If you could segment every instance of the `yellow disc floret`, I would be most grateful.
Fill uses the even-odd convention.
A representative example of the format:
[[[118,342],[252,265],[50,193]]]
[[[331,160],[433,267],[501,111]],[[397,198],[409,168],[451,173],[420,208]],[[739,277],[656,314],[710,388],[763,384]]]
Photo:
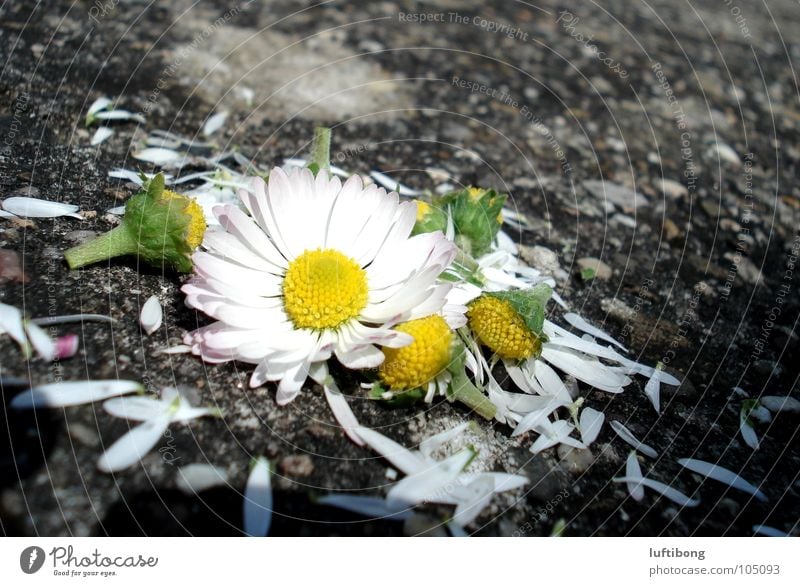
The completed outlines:
[[[408,390],[422,387],[446,369],[451,359],[451,347],[454,335],[445,320],[439,314],[399,324],[395,329],[410,335],[415,339],[410,345],[400,348],[383,348],[385,359],[379,369],[380,379],[393,390]]]
[[[284,308],[296,328],[309,328],[318,330],[333,329],[358,316],[367,304],[368,288],[366,273],[355,260],[333,249],[306,250],[290,263],[286,272],[282,286],[284,301]]]
[[[161,193],[162,200],[167,202],[175,200],[179,203],[184,204],[183,212],[189,217],[189,221],[185,237],[187,243],[192,249],[196,249],[202,242],[207,226],[202,208],[194,198],[188,197],[166,189]]]
[[[487,295],[483,295],[469,305],[467,314],[470,326],[479,341],[503,359],[524,359],[541,352],[541,341],[527,326],[522,318],[515,310],[509,302]]]

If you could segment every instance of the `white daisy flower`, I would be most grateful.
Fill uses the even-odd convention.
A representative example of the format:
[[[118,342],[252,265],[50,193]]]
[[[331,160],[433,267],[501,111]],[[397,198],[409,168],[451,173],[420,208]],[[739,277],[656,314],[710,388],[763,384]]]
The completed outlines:
[[[321,170],[316,177],[307,168],[289,171],[277,168],[270,173],[268,186],[261,178],[254,178],[251,190],[238,192],[249,214],[231,204],[214,209],[223,230],[207,231],[202,250],[193,255],[196,276],[183,287],[189,305],[219,321],[188,334],[184,341],[207,362],[240,361],[257,365],[249,382],[253,388],[270,381],[279,381],[277,401],[282,406],[296,398],[308,376],[319,382],[327,380],[327,360],[334,354],[348,369],[375,368],[383,362],[384,354],[375,346],[400,347],[412,343],[412,337],[387,326],[432,315],[441,309],[450,286],[435,281],[455,255],[455,247],[439,232],[409,237],[417,215],[414,203],[400,203],[397,194],[375,186],[364,187],[361,179],[354,175],[345,184]]]

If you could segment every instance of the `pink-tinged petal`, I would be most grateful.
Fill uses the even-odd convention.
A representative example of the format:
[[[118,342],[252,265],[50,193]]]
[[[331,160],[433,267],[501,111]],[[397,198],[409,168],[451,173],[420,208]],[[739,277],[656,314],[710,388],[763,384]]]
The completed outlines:
[[[79,347],[79,339],[77,335],[73,334],[67,334],[56,339],[56,358],[60,360],[69,358],[75,355]]]

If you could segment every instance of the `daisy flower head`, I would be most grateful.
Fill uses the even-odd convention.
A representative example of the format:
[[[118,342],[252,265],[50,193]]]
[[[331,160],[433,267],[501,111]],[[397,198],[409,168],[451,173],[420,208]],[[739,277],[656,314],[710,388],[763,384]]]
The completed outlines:
[[[412,336],[391,326],[434,314],[441,309],[450,286],[436,280],[453,259],[456,248],[439,232],[409,236],[416,220],[416,204],[399,201],[398,194],[373,185],[365,186],[357,175],[343,183],[322,168],[315,176],[309,169],[293,169],[288,173],[277,167],[269,175],[268,184],[256,177],[250,189],[238,192],[247,213],[233,204],[214,208],[222,229],[207,232],[202,249],[194,254],[195,276],[183,287],[187,304],[218,321],[186,335],[185,342],[207,362],[240,361],[257,365],[249,382],[253,388],[270,381],[279,381],[277,400],[282,406],[295,398],[308,376],[319,382],[329,379],[326,362],[333,354],[348,369],[377,368],[385,359],[378,346],[397,348],[412,343]]]
[[[494,418],[494,408],[482,392],[466,377],[465,366],[467,358],[466,348],[455,330],[466,325],[465,306],[450,302],[438,313],[397,325],[394,330],[407,334],[414,339],[408,346],[383,348],[385,358],[378,370],[379,383],[373,387],[373,398],[386,400],[401,405],[423,398],[426,403],[431,403],[436,396],[446,396],[451,402],[460,401],[487,419]],[[452,301],[453,294],[447,298]]]

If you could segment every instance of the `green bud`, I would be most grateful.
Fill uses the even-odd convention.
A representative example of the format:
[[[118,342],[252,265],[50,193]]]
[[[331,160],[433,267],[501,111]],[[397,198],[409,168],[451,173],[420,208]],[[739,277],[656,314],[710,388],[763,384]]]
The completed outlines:
[[[437,205],[420,200],[416,200],[417,210],[417,219],[414,227],[412,231],[412,235],[440,231],[445,232],[447,224],[447,217],[444,211]]]
[[[493,189],[488,190],[472,187],[446,195],[442,199],[442,203],[448,207],[453,220],[457,242],[464,251],[476,258],[488,252],[502,224],[501,211],[505,204],[507,198],[507,194],[499,194]]]

